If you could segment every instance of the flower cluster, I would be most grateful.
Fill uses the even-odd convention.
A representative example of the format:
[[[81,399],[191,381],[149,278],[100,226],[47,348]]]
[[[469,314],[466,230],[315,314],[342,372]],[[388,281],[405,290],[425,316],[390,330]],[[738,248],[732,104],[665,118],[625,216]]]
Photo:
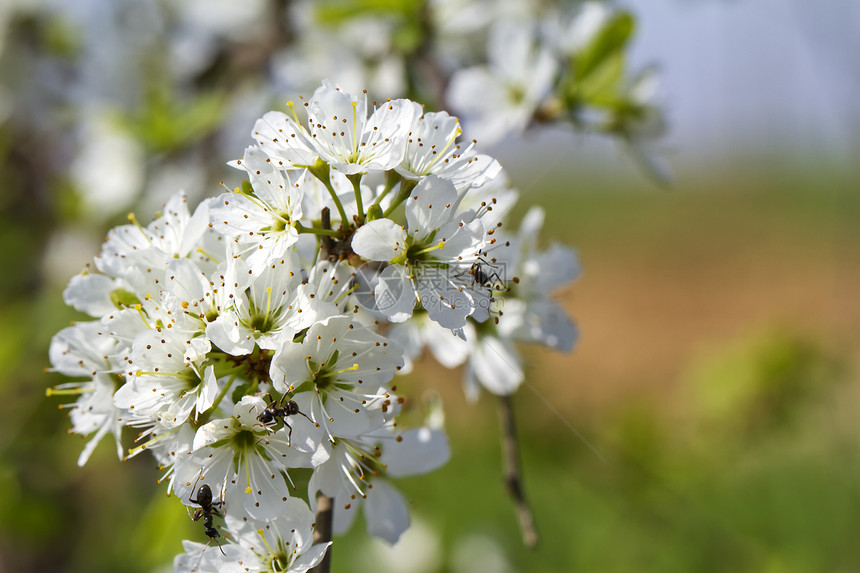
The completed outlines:
[[[524,379],[514,343],[524,341],[569,351],[577,333],[550,295],[578,274],[573,252],[558,245],[543,251],[536,246],[542,212],[530,211],[519,233],[508,232],[504,219],[517,198],[497,161],[460,141],[459,121],[446,113],[424,113],[420,105],[405,99],[369,104],[366,94],[351,95],[325,81],[304,105],[289,104],[289,113],[269,112],[256,122],[252,134],[255,144],[231,164],[248,178],[239,186],[190,210],[182,193],[175,194],[147,227],[135,220],[111,231],[93,267],[73,278],[64,294],[67,303],[95,319],[68,327],[55,336],[50,350],[54,370],[81,380],[48,391],[79,396],[69,405],[74,433],[93,436],[78,461],[84,465],[100,437],[112,432],[121,453],[121,428],[133,427],[137,441],[128,456],[151,452],[162,469],[167,488],[188,506],[221,550],[205,552],[208,544],[188,542],[175,563],[177,571],[280,571],[303,572],[321,561],[329,543],[313,544],[313,513],[318,493],[334,500],[334,532],[346,531],[362,505],[370,534],[395,543],[409,524],[407,503],[387,479],[430,471],[445,463],[449,454],[447,438],[437,425],[402,430],[397,423],[402,401],[391,381],[428,345],[448,367],[466,362],[466,390],[473,397],[480,385],[497,394],[511,394]],[[309,483],[302,493],[296,483]]]

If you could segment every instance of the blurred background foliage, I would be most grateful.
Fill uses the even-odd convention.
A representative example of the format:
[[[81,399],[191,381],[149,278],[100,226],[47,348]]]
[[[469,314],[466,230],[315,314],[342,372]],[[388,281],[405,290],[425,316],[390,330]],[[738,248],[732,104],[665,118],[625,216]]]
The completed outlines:
[[[361,522],[334,547],[334,571],[352,571],[358,563],[380,572],[730,571],[780,573],[860,571],[860,456],[858,358],[860,343],[860,197],[857,193],[857,115],[834,113],[849,126],[842,131],[817,130],[804,145],[794,143],[809,133],[754,128],[754,134],[721,126],[724,144],[689,139],[695,114],[679,109],[672,190],[657,189],[622,156],[598,143],[555,131],[518,140],[494,150],[523,194],[517,219],[531,203],[546,206],[546,236],[577,247],[585,270],[580,282],[560,295],[583,335],[572,356],[528,350],[528,382],[516,397],[526,487],[543,541],[536,551],[524,550],[502,482],[495,401],[484,395],[477,405],[465,404],[458,378],[430,361],[397,385],[415,405],[442,396],[453,459],[438,472],[397,482],[411,502],[415,524],[393,555],[367,539]],[[203,541],[201,529],[156,483],[159,473],[145,457],[119,463],[109,443],[102,444],[84,469],[75,466],[83,440],[65,433],[68,421],[44,390],[63,378],[45,371],[50,336],[79,317],[61,301],[64,284],[96,250],[105,230],[124,220],[120,211],[94,214],[73,184],[68,171],[74,149],[52,145],[53,134],[79,128],[77,116],[50,105],[58,97],[38,86],[26,102],[18,102],[0,126],[0,523],[0,572],[146,572],[168,566],[184,538]],[[154,67],[144,100],[107,119],[133,133],[148,172],[201,159],[185,144],[210,137],[206,160],[219,164],[240,154],[254,116],[239,127],[235,148],[217,138],[229,108],[214,68],[200,71],[193,80],[217,87],[198,97],[159,83]],[[62,80],[65,62],[88,42],[66,21],[25,17],[9,26],[0,70],[4,81],[32,82],[46,72]],[[647,45],[669,70],[685,43],[672,44],[671,19],[743,9],[715,1],[696,8],[668,2],[639,10],[639,25],[650,32],[634,57]],[[151,192],[138,202],[138,218],[147,221],[161,199]],[[674,100],[695,95],[699,77],[682,76]],[[323,14],[334,23],[348,15],[348,8],[328,2]],[[212,173],[198,188],[217,193]],[[237,65],[219,51],[216,66]],[[30,121],[39,109],[52,109],[52,116]],[[663,52],[647,39],[663,34]],[[743,89],[766,89],[767,77]],[[36,60],[43,50],[54,55],[47,64]],[[368,2],[384,12],[389,2]],[[398,41],[411,42],[408,27]]]

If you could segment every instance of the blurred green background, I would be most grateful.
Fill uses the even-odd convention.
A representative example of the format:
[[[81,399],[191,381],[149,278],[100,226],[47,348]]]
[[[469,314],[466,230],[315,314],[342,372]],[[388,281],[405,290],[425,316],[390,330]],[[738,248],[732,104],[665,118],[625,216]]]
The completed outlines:
[[[855,218],[860,197],[833,172],[817,176],[785,166],[768,174],[715,175],[666,191],[579,182],[574,193],[557,173],[548,173],[530,198],[548,207],[547,235],[578,247],[585,271],[580,283],[560,294],[583,332],[580,344],[571,357],[528,351],[528,384],[516,396],[526,486],[543,540],[535,552],[522,548],[513,511],[502,486],[495,400],[485,394],[476,406],[465,404],[458,379],[427,360],[425,371],[400,383],[401,392],[419,401],[429,387],[443,395],[453,453],[451,463],[435,473],[398,482],[427,531],[419,546],[437,547],[416,571],[480,570],[521,571],[855,571],[860,565],[855,535],[860,525],[860,467],[858,355],[860,229]],[[10,264],[3,300],[0,498],[0,554],[5,571],[150,571],[180,551],[180,539],[202,537],[181,507],[155,486],[158,471],[143,457],[119,464],[109,443],[102,444],[84,469],[74,465],[83,441],[63,433],[69,423],[43,391],[61,378],[43,373],[49,337],[75,317],[62,304],[58,285],[43,285],[34,293],[23,281],[32,266]],[[376,563],[361,524],[335,546],[334,571],[352,571],[356,563]],[[8,232],[1,250],[5,253],[35,247]],[[565,422],[581,433],[606,460],[602,462]],[[486,566],[488,555],[503,556],[501,563]]]
[[[546,208],[545,239],[575,246],[584,266],[582,279],[559,295],[583,333],[572,356],[527,349],[528,382],[516,396],[526,491],[534,509],[542,544],[534,551],[522,547],[512,506],[503,489],[496,403],[486,394],[476,405],[465,404],[458,378],[426,359],[419,373],[400,382],[401,392],[421,404],[430,388],[444,398],[452,461],[436,473],[399,481],[417,524],[402,542],[400,562],[366,537],[362,521],[334,548],[334,571],[442,571],[845,572],[860,571],[860,418],[860,362],[860,231],[856,134],[830,147],[794,145],[772,132],[737,150],[726,127],[727,144],[674,153],[675,184],[668,190],[654,187],[619,153],[557,133],[522,141],[496,153],[524,195],[515,219],[534,203]],[[205,541],[200,527],[154,483],[159,473],[144,456],[119,464],[111,444],[102,443],[84,469],[75,464],[84,440],[65,434],[69,422],[44,389],[64,380],[45,371],[50,337],[79,316],[63,305],[61,293],[68,276],[57,277],[51,242],[57,228],[100,225],[103,232],[123,216],[88,223],[35,141],[8,122],[0,127],[0,552],[0,572],[145,572],[169,565],[183,538]],[[19,180],[20,163],[45,161],[41,179]]]

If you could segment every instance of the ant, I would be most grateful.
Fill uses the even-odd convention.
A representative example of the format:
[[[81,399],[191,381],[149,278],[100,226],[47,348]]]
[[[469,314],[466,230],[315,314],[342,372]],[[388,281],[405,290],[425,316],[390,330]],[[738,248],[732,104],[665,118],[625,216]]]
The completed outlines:
[[[468,274],[472,275],[472,285],[479,285],[489,290],[489,305],[496,301],[492,294],[492,291],[502,291],[506,292],[510,290],[500,276],[497,271],[488,272],[484,269],[484,265],[493,269],[499,269],[498,265],[492,264],[479,255],[469,268]],[[495,323],[498,324],[502,311],[498,310],[496,315],[493,316]],[[519,283],[519,277],[513,277],[511,281],[515,284]],[[492,309],[489,314],[493,314]],[[494,258],[492,262],[496,262]]]
[[[189,502],[196,504],[200,507],[193,512],[192,520],[196,522],[202,518],[205,530],[205,534],[210,538],[205,547],[208,547],[212,540],[215,540],[222,554],[226,555],[217,539],[221,537],[218,531],[213,525],[213,515],[221,516],[221,509],[224,504],[222,491],[222,500],[214,503],[211,489],[209,485],[204,483],[198,488],[196,498],[189,497]],[[202,476],[202,474],[197,479],[198,482]]]
[[[262,412],[257,416],[257,420],[268,429],[279,421],[288,429],[288,447],[291,440],[292,427],[285,418],[298,414],[303,416],[317,427],[320,426],[300,410],[298,404],[293,400],[283,401],[288,397],[285,393],[279,400],[270,402]]]
[[[483,265],[496,269],[499,267],[488,262],[483,258],[479,256],[472,264],[467,273],[472,275],[473,280],[472,285],[476,284],[494,290],[507,290],[504,285],[504,282],[495,270],[489,273],[484,270]]]

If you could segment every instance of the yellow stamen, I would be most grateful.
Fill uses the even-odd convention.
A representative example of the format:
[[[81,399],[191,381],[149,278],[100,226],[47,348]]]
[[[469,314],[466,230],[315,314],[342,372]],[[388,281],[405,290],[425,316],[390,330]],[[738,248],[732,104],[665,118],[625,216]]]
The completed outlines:
[[[197,252],[203,255],[211,260],[216,263],[216,264],[221,262],[220,261],[205,251],[201,248],[197,248]]]
[[[142,305],[139,303],[134,306],[134,307],[139,313],[141,317],[141,318],[148,329],[152,329],[152,328],[148,322],[145,314],[142,309]]]
[[[343,299],[357,289],[359,285],[355,283],[355,285],[338,297],[334,302],[335,305],[339,304]]]
[[[268,543],[266,538],[264,534],[265,534],[265,529],[261,528],[257,530],[257,532],[264,544],[270,553],[270,554],[274,555],[276,553],[271,547]]]
[[[148,371],[136,370],[135,375],[139,377],[144,375],[151,376],[170,377],[182,380],[184,380],[187,378],[183,374],[170,372]]]
[[[151,243],[151,241],[145,230],[142,226],[138,221],[134,213],[129,213],[127,216],[129,222],[136,226],[140,231],[149,243]]]
[[[291,100],[292,101],[287,101],[286,104],[291,111],[293,118],[297,125],[300,125],[300,123],[295,110],[294,106],[294,102]]]
[[[349,371],[357,371],[359,368],[357,363],[355,363],[350,367],[348,367],[338,371],[335,373],[338,374],[343,373]]]
[[[352,137],[353,135],[352,147],[355,151],[357,148],[357,102],[353,100],[352,104],[353,112],[353,130]]]
[[[252,489],[250,485],[250,478],[249,465],[247,456],[244,456],[245,468],[246,474],[247,486],[245,490],[245,493],[252,493]]]
[[[79,387],[77,388],[60,388],[55,387],[51,388],[46,388],[46,396],[49,397],[57,395],[78,395],[95,391],[95,388],[90,387],[86,388]]]
[[[429,247],[428,247],[414,254],[416,255],[420,255],[437,249],[443,249],[445,245],[445,240],[441,240],[437,245]]]

